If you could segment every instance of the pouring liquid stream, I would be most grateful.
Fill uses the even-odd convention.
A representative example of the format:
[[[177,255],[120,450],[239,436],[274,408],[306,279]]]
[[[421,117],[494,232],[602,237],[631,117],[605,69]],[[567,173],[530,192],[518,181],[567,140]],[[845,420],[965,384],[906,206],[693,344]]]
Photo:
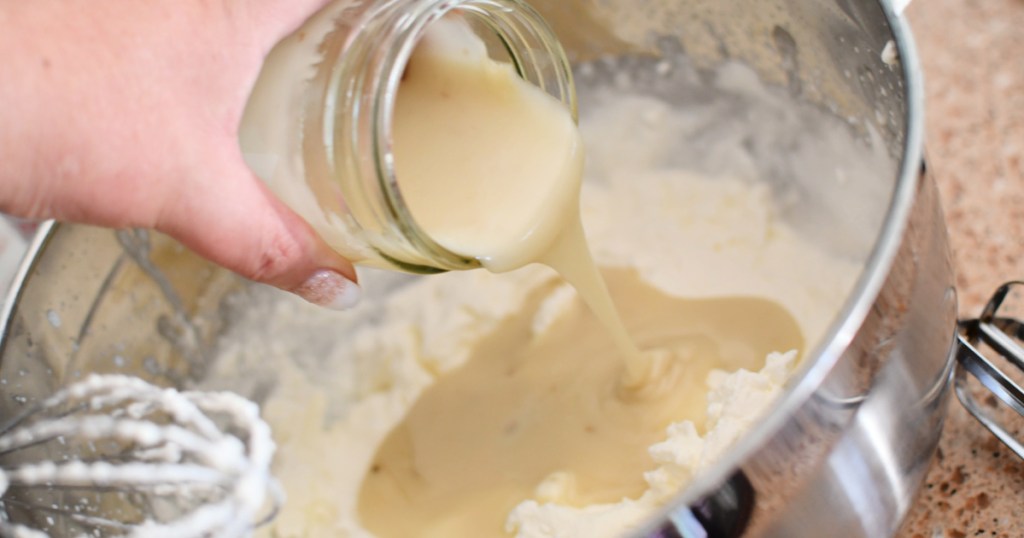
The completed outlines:
[[[630,337],[588,248],[579,212],[579,198],[583,168],[583,149],[578,129],[563,104],[518,77],[508,65],[490,60],[484,43],[458,18],[435,21],[410,60],[395,106],[394,139],[396,174],[411,212],[423,228],[446,249],[479,259],[484,267],[495,273],[513,270],[531,263],[546,264],[572,285],[612,337],[626,367],[624,385],[638,385],[649,370],[649,360]]]
[[[626,385],[641,377],[646,362],[627,333],[591,256],[583,232],[578,210],[584,153],[578,129],[564,104],[518,76],[510,65],[490,59],[486,45],[457,13],[431,23],[406,66],[396,98],[391,125],[395,171],[403,199],[420,228],[436,242],[455,254],[478,260],[489,270],[500,274],[537,262],[551,267],[575,287],[610,333],[628,368]],[[304,64],[290,65],[274,55],[276,77],[260,81],[239,134],[248,163],[310,217],[336,210],[321,208],[318,197],[332,197],[335,192],[293,178],[288,156],[277,149],[288,144],[278,138],[287,126],[272,123],[279,102],[289,99],[289,92],[273,82],[310,76],[301,70]],[[343,201],[352,215],[372,215],[378,210],[372,202],[355,195]],[[339,233],[325,221],[317,229],[332,244],[346,242],[330,235]]]
[[[652,356],[642,352],[627,330],[619,311],[614,303],[605,280],[599,271],[587,244],[578,208],[574,208],[567,217],[567,226],[549,251],[542,256],[539,262],[554,269],[561,277],[575,288],[592,313],[609,333],[624,363],[625,371],[622,381],[625,388],[638,388],[652,371]]]

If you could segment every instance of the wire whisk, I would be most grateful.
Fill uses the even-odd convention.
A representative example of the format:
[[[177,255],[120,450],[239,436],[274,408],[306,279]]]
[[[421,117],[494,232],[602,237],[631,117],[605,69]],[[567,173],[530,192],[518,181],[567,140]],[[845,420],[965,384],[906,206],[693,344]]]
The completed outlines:
[[[187,392],[157,387],[137,378],[120,375],[94,375],[59,391],[25,411],[0,429],[0,537],[36,538],[50,536],[177,538],[232,538],[249,536],[256,527],[272,518],[283,501],[283,493],[269,470],[275,447],[269,426],[260,418],[257,405],[235,394],[224,392]]]

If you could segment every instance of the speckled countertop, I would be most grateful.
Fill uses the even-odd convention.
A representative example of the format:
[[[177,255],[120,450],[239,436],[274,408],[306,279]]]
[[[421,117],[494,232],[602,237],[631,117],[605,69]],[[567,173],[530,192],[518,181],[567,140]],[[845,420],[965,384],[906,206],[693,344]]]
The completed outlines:
[[[907,11],[924,65],[927,101],[927,147],[929,167],[942,195],[956,265],[961,317],[976,317],[991,292],[1004,281],[1024,278],[1024,108],[1024,0],[915,0]],[[977,536],[1024,537],[1024,465],[961,407],[954,397],[937,456],[926,479],[926,485],[908,517],[898,538],[963,538]],[[1018,435],[1024,432],[1024,419],[1014,421]]]

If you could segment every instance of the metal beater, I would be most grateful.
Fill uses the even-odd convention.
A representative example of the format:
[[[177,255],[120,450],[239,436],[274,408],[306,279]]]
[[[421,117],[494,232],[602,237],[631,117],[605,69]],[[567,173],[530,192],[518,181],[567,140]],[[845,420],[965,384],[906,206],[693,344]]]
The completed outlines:
[[[1019,421],[1016,426],[1009,423],[1012,413],[998,413],[998,406],[1003,406],[1024,417],[1024,389],[1021,384],[1024,378],[1024,281],[1013,281],[1000,286],[992,296],[979,318],[961,322],[957,354],[958,366],[954,378],[956,394],[967,410],[1019,457],[1024,458],[1024,440],[1013,433],[1019,429]],[[969,376],[979,380],[982,389],[994,397],[987,406],[979,397],[983,392],[969,386]]]
[[[260,418],[257,405],[235,394],[223,392],[185,392],[157,387],[140,379],[121,375],[93,375],[34,405],[0,429],[0,537],[36,538],[50,536],[107,536],[161,538],[240,537],[250,535],[264,512],[264,522],[272,517],[284,499],[280,488],[269,472],[274,447],[269,426]]]

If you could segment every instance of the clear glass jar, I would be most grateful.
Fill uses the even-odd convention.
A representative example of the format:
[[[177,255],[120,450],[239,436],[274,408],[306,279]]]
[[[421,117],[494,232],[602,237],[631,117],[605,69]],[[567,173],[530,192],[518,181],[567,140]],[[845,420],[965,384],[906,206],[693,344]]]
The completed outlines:
[[[247,162],[285,203],[306,219],[331,247],[357,264],[424,273],[480,267],[478,261],[454,253],[438,245],[416,223],[402,199],[391,150],[391,121],[395,99],[406,63],[428,24],[451,12],[460,13],[487,45],[492,58],[510,62],[520,76],[562,101],[576,120],[576,100],[570,65],[560,44],[542,17],[520,0],[335,0],[270,52],[245,111],[239,138]]]

